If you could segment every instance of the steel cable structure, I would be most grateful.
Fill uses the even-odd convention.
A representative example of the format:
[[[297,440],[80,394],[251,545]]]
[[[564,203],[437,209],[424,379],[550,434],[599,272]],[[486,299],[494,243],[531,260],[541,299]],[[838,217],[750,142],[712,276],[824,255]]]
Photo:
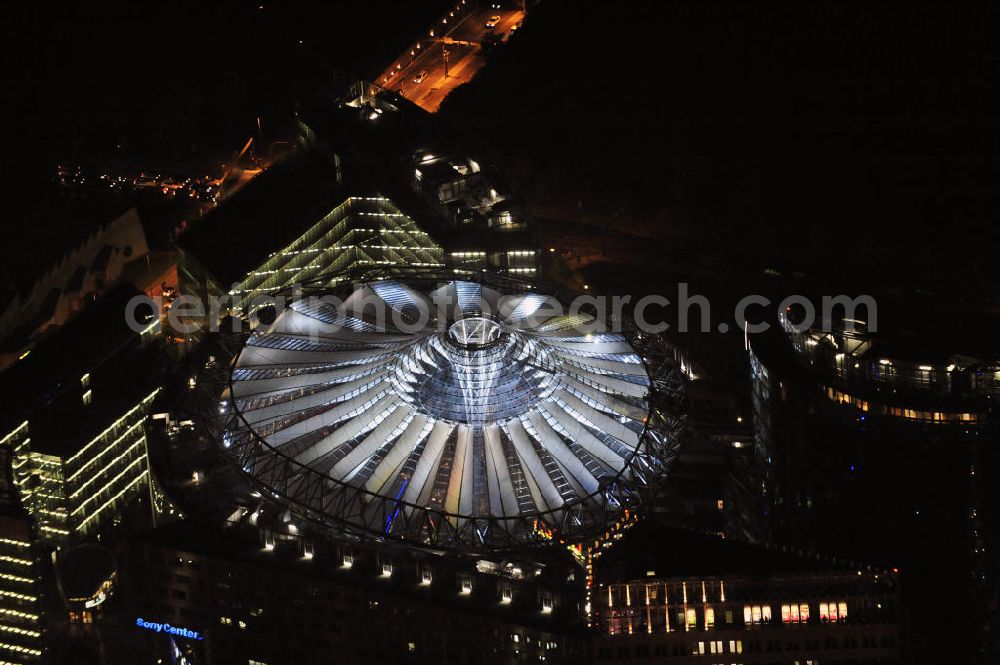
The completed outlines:
[[[214,398],[213,435],[263,494],[307,519],[368,537],[399,540],[440,550],[493,551],[589,539],[638,502],[644,490],[661,480],[676,453],[678,424],[669,412],[678,373],[669,346],[658,335],[600,332],[591,313],[566,314],[557,300],[537,292],[505,293],[474,281],[437,282],[425,291],[413,281],[379,280],[361,284],[344,298],[305,296],[278,312],[273,322],[230,342],[229,360],[201,379]]]

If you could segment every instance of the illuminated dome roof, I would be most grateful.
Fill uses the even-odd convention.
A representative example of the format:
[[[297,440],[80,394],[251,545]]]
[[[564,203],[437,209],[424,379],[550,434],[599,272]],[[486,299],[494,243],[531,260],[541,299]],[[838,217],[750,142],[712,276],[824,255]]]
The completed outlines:
[[[663,470],[648,444],[661,451],[665,435],[649,427],[651,382],[642,358],[622,334],[581,332],[580,327],[593,322],[591,316],[552,314],[556,301],[535,293],[506,296],[471,282],[451,282],[426,296],[401,283],[382,281],[360,287],[344,302],[298,301],[280,313],[272,324],[250,336],[236,359],[221,409],[230,416],[223,443],[258,484],[314,519],[438,547],[497,548],[534,543],[557,536],[569,540],[593,532],[634,501],[634,491]]]

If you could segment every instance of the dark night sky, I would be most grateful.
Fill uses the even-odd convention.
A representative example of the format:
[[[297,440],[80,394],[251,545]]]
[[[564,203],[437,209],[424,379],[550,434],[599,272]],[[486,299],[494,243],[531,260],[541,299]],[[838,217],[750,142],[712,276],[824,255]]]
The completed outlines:
[[[14,288],[27,286],[33,276],[84,236],[89,217],[106,222],[119,204],[90,200],[97,212],[80,212],[81,219],[66,219],[48,184],[56,164],[141,164],[153,170],[176,163],[200,169],[228,160],[255,130],[257,115],[262,116],[265,140],[287,136],[297,90],[320,90],[340,70],[372,77],[412,40],[415,29],[428,23],[448,4],[439,0],[418,3],[378,0],[367,2],[263,3],[263,12],[256,2],[64,3],[36,2],[3,4],[0,8],[0,72],[4,85],[2,155],[6,227],[3,246],[12,250],[0,266],[0,301]]]
[[[444,117],[488,148],[533,197],[557,203],[583,198],[597,210],[623,211],[630,224],[759,260],[901,266],[906,271],[981,283],[995,268],[997,180],[1000,175],[1000,41],[997,3],[802,3],[610,2],[545,0],[519,35],[475,81],[447,102]],[[57,158],[106,156],[122,143],[126,152],[147,158],[216,160],[240,145],[261,113],[266,127],[281,128],[297,90],[320,87],[331,66],[365,75],[378,70],[448,3],[418,2],[266,3],[262,13],[254,3],[8,4],[3,8],[4,168],[10,210],[31,202],[32,185]]]
[[[45,171],[57,157],[106,155],[121,143],[129,153],[160,159],[210,158],[229,153],[252,132],[257,114],[279,122],[287,118],[293,90],[304,81],[321,84],[324,67],[334,66],[361,75],[373,75],[410,41],[417,27],[429,22],[447,3],[438,0],[416,3],[376,1],[368,2],[288,3],[264,2],[260,12],[257,2],[65,3],[36,2],[4,5],[2,12],[2,63],[4,84],[5,173],[17,173],[40,167]]]
[[[445,113],[494,142],[504,161],[526,165],[522,182],[538,199],[558,199],[563,191],[614,213],[624,204],[623,223],[728,253],[734,259],[850,270],[886,267],[925,277],[940,271],[944,277],[977,282],[991,271],[996,284],[996,216],[1000,170],[1000,7],[995,3],[614,3],[544,3],[522,35],[479,79],[446,102]]]

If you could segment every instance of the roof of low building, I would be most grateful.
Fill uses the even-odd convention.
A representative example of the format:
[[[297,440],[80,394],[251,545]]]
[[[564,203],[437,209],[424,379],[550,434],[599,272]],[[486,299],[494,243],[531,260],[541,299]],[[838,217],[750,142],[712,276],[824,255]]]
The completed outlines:
[[[797,573],[849,572],[858,568],[847,562],[802,551],[751,543],[666,525],[651,519],[646,519],[625,530],[622,539],[604,551],[595,561],[595,569],[600,582],[609,583],[643,579],[648,577],[667,578],[673,577],[738,575],[750,577]]]

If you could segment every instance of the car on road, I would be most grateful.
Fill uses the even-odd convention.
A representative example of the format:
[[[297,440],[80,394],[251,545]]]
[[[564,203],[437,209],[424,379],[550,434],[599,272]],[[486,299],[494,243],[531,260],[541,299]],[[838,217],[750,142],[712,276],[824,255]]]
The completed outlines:
[[[486,29],[494,29],[501,20],[501,15],[495,15],[490,17],[490,18],[485,24]]]
[[[428,75],[428,71],[424,70],[415,75],[413,79],[413,83],[418,84],[422,83]]]

